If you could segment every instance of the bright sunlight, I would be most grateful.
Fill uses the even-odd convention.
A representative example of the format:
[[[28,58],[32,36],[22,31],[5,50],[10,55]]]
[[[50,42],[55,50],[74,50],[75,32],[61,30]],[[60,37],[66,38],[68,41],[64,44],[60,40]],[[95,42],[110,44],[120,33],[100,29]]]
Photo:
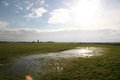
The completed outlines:
[[[96,29],[96,27],[94,27],[97,23],[99,19],[101,11],[101,9],[100,0],[77,0],[79,1],[75,2],[71,8],[71,11],[75,13],[72,15],[72,16],[74,20],[74,23],[79,24],[84,27],[82,28],[84,29]]]

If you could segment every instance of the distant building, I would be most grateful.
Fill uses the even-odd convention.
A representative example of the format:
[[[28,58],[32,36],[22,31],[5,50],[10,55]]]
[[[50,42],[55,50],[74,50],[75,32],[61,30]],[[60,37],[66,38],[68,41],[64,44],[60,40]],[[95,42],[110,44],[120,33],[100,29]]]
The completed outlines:
[[[39,43],[39,40],[36,41]]]

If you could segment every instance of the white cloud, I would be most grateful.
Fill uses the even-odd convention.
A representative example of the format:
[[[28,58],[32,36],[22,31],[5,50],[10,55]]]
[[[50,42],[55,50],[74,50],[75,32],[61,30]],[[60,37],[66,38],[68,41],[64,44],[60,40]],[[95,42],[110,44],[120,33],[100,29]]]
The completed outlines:
[[[43,14],[47,12],[48,11],[44,8],[43,7],[39,8],[32,10],[32,13],[30,13],[24,17],[31,19],[38,18],[39,18],[43,16]]]
[[[61,8],[53,10],[49,15],[48,23],[51,24],[62,24],[69,28],[70,27],[75,27],[81,29],[115,29],[113,28],[117,29],[120,28],[120,8],[113,9],[111,8],[106,8],[104,5],[108,6],[108,4],[106,4],[104,0],[76,0],[77,1],[73,1],[73,4],[72,2],[71,7]]]
[[[100,20],[98,21],[100,21],[97,26],[99,26],[107,28],[114,29],[115,28],[116,29],[120,29],[120,10],[116,9],[118,10],[109,9],[111,10],[104,10],[103,16],[101,16]]]
[[[30,9],[33,5],[33,3],[29,4],[26,8],[26,10],[30,10]]]
[[[68,4],[72,6],[68,8],[62,8],[53,10],[50,14],[50,17],[48,21],[50,24],[50,22],[53,23],[57,23],[55,22],[60,23],[66,23],[67,22],[75,24],[74,25],[79,23],[83,24],[87,24],[85,22],[87,21],[88,22],[93,20],[89,20],[95,17],[94,16],[96,17],[96,15],[98,12],[97,11],[99,8],[98,3],[99,5],[99,1],[91,0],[92,1],[84,0],[77,0],[72,4]]]
[[[44,4],[45,4],[45,1],[43,0],[39,3]]]
[[[5,21],[1,21],[0,19],[0,28],[5,28],[9,23]]]
[[[61,23],[65,23],[69,22],[69,18],[70,18],[69,14],[70,16],[69,11],[68,9],[61,8],[59,9],[53,10],[49,15],[50,17],[48,21],[48,23],[54,24]]]
[[[35,17],[40,17],[46,12],[48,11],[42,7],[41,8],[35,9],[33,13],[37,16]]]
[[[79,29],[75,28],[71,28],[55,29],[50,29],[46,30],[46,29],[26,28],[12,28],[12,29],[8,27],[6,27],[8,24],[8,22],[4,21],[0,21],[0,26],[4,28],[0,28],[0,41],[31,41],[40,39],[38,40],[43,41],[65,41],[70,42],[68,41],[78,42],[82,42],[80,41],[86,42],[95,41],[100,42],[98,41],[103,42],[115,42],[113,41],[119,42],[120,40],[120,29],[116,29],[112,30],[114,29],[94,30],[82,30],[78,28]],[[114,37],[116,38],[111,38]],[[89,37],[88,35],[89,33]]]
[[[77,42],[82,42],[80,41],[87,42],[94,42],[92,41],[96,42],[94,41],[99,42],[99,41],[102,42],[115,42],[113,41],[119,42],[120,40],[120,38],[110,38],[116,36],[116,37],[120,37],[119,34],[120,36],[120,30],[115,31],[117,30],[87,30],[71,29],[63,29],[47,30],[34,29],[28,28],[19,28],[13,29],[7,28],[5,29],[0,29],[0,41],[31,41],[35,40],[35,41],[39,39],[41,41],[63,41],[70,42],[68,41],[72,42],[70,41]],[[88,35],[89,33],[89,37]]]
[[[3,3],[5,6],[9,6],[9,3],[5,1],[3,1]]]

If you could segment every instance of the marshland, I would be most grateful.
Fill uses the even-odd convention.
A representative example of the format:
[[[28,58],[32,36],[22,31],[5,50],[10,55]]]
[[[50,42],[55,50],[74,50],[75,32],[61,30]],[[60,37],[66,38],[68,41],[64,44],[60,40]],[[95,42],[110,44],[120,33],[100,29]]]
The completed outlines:
[[[0,43],[0,79],[3,80],[10,80],[8,79],[15,80],[23,80],[25,79],[25,75],[30,74],[33,78],[35,80],[119,80],[120,76],[120,45],[118,44],[112,44],[84,43]]]

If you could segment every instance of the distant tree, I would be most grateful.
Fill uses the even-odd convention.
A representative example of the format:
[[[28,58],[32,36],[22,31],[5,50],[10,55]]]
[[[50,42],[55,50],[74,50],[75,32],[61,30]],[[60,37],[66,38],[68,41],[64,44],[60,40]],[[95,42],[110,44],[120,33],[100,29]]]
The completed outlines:
[[[32,41],[32,43],[35,43],[35,41]]]
[[[52,41],[47,41],[47,43],[55,43]]]

